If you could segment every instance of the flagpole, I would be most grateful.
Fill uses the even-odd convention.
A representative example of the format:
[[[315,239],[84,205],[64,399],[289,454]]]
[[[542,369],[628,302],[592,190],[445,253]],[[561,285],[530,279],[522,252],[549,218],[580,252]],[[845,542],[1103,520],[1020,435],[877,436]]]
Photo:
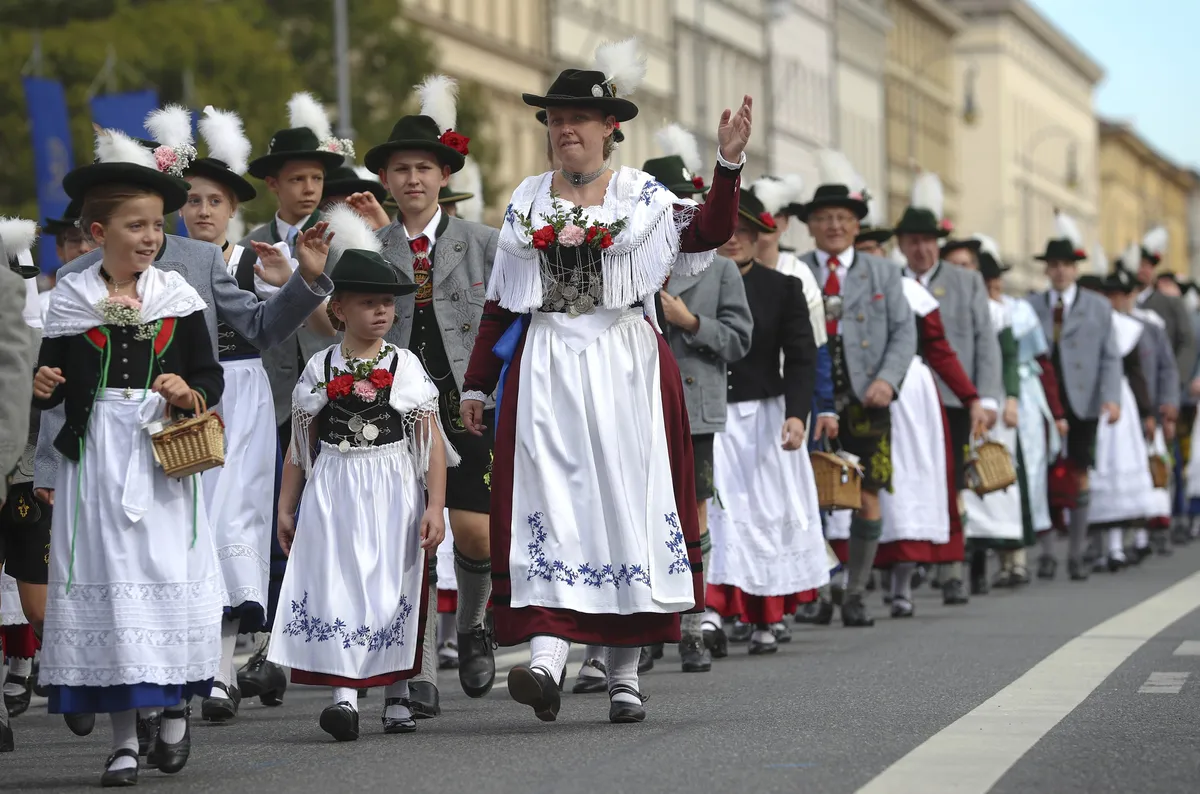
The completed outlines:
[[[335,49],[337,77],[338,109],[338,136],[344,138],[354,138],[351,113],[348,19],[347,0],[334,0]]]

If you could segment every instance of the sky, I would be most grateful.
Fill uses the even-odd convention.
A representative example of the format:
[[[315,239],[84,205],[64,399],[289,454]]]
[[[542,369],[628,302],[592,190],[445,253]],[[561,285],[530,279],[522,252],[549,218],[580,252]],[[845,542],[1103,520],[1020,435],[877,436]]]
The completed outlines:
[[[1104,68],[1105,75],[1095,94],[1096,113],[1106,118],[1132,123],[1137,132],[1158,151],[1182,166],[1200,169],[1200,53],[1195,38],[1200,31],[1200,0],[1029,0],[1032,4]]]

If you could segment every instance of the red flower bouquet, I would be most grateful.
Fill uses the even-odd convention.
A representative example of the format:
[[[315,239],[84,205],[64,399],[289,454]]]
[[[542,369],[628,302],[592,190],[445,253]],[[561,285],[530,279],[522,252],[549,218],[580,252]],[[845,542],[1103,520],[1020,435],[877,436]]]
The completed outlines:
[[[335,400],[350,394],[354,386],[355,378],[353,374],[346,373],[338,376],[330,380],[326,386],[326,391],[327,395],[330,400]]]
[[[393,376],[389,371],[382,369],[374,369],[367,378],[376,389],[383,389],[392,385],[393,381]]]
[[[546,250],[557,241],[557,233],[552,225],[546,225],[532,233],[532,245],[539,250]]]

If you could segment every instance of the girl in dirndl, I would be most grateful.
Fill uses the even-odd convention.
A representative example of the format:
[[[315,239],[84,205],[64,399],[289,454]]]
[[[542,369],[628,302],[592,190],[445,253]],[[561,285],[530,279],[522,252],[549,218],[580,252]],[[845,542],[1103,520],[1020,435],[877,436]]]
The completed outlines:
[[[321,712],[320,727],[340,742],[359,738],[358,689],[385,686],[384,733],[408,733],[416,730],[408,697],[408,679],[419,673],[428,593],[426,557],[443,539],[446,465],[458,465],[458,456],[446,440],[438,416],[438,391],[415,355],[382,340],[395,319],[395,297],[413,291],[379,255],[380,242],[350,208],[339,205],[329,215],[334,243],[344,247],[333,270],[331,309],[345,327],[344,341],[312,356],[293,393],[293,443],[282,486],[278,519],[280,544],[289,557],[268,652],[269,661],[292,669],[292,683],[332,687],[333,703]]]
[[[73,171],[63,180],[66,193],[83,202],[81,224],[103,250],[103,259],[88,269],[60,278],[48,307],[33,403],[44,410],[65,402],[65,425],[53,443],[64,457],[57,479],[40,683],[49,688],[49,711],[68,715],[111,714],[113,753],[100,780],[103,786],[131,785],[137,782],[139,747],[137,709],[164,709],[149,761],[165,774],[181,771],[190,754],[189,699],[208,694],[220,663],[220,623],[226,596],[197,476],[170,478],[157,465],[147,425],[161,421],[166,407],[191,410],[194,392],[213,404],[222,398],[224,375],[213,354],[200,295],[179,275],[153,266],[164,242],[163,215],[176,210],[186,201],[188,186],[180,177],[189,150],[162,147],[156,155],[117,131],[101,131],[97,137],[97,163]]]

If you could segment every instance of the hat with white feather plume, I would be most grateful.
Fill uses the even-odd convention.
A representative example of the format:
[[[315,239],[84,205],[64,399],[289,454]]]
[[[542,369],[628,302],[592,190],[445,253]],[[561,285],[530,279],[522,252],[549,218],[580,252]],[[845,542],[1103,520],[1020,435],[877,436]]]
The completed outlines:
[[[944,193],[941,181],[937,174],[923,170],[914,181],[909,205],[905,210],[900,220],[894,227],[895,234],[915,234],[936,237],[946,237],[953,229],[953,225],[944,216]],[[963,245],[974,247],[971,243],[964,241]]]
[[[525,93],[521,97],[527,105],[541,108],[558,107],[581,107],[597,109],[621,122],[635,118],[639,112],[637,106],[627,98],[637,90],[647,73],[646,57],[637,38],[602,44],[595,51],[593,69],[569,69],[562,71],[544,95]]]
[[[461,169],[469,150],[469,138],[456,131],[458,86],[456,81],[444,75],[431,75],[415,88],[420,102],[419,114],[402,117],[394,126],[388,140],[368,151],[365,160],[366,168],[376,173],[386,170],[391,153],[402,151],[422,151],[434,154],[442,166],[449,166],[453,174]]]
[[[1011,269],[1004,265],[1001,258],[997,242],[991,237],[978,232],[969,239],[976,241],[979,246],[977,253],[979,261],[979,270],[984,280],[994,280],[1002,277],[1003,273]]]
[[[402,284],[395,270],[381,257],[382,243],[373,230],[359,214],[347,204],[337,203],[323,212],[322,217],[328,224],[328,230],[332,235],[329,254],[329,272],[336,292],[347,292],[401,295],[415,291],[415,284]]]
[[[739,213],[751,221],[758,221],[769,228],[764,231],[775,231],[777,226],[776,217],[790,214],[791,207],[802,206],[803,190],[803,180],[798,176],[789,174],[786,178],[764,177],[743,188],[740,194]]]
[[[821,183],[816,189],[811,200],[796,213],[796,217],[803,222],[807,222],[808,216],[816,210],[832,207],[840,207],[850,210],[860,221],[868,215],[867,198],[863,181],[844,154],[831,148],[818,152],[818,167]]]
[[[354,158],[353,144],[348,140],[333,137],[328,116],[323,106],[309,92],[297,92],[288,102],[289,128],[276,132],[269,144],[267,153],[249,163],[248,172],[256,178],[263,179],[275,175],[284,164],[291,161],[304,161],[320,163],[326,170],[338,167],[346,157]]]
[[[642,170],[651,175],[677,196],[688,197],[709,190],[699,172],[703,165],[696,137],[679,124],[672,123],[659,130],[654,137],[663,156],[649,159],[642,166]]]
[[[13,272],[25,279],[35,278],[40,272],[32,257],[31,251],[38,238],[39,230],[35,221],[18,218],[0,217],[0,260],[6,261]]]
[[[246,172],[252,145],[244,133],[242,119],[235,112],[216,109],[210,105],[205,107],[198,125],[200,134],[208,148],[208,157],[195,159],[186,170],[185,176],[192,175],[212,180],[230,189],[239,202],[246,202],[255,199],[257,191],[242,175]]]
[[[1153,228],[1144,235],[1140,248],[1141,258],[1149,261],[1152,265],[1157,266],[1166,252],[1169,236],[1165,227],[1160,225]]]
[[[189,187],[188,183],[172,173],[187,149],[181,151],[164,142],[156,149],[151,149],[139,141],[118,130],[96,127],[95,162],[70,171],[63,180],[63,188],[69,197],[82,205],[89,190],[102,185],[119,184],[142,188],[162,196],[165,215],[174,212],[186,203]],[[168,125],[159,130],[167,137],[179,144],[182,139],[174,125]],[[186,140],[190,142],[190,119]]]
[[[1073,218],[1060,210],[1056,210],[1055,221],[1056,232],[1055,237],[1049,240],[1044,253],[1033,257],[1041,261],[1058,261],[1074,263],[1086,259],[1087,255],[1082,242],[1082,236]]]

